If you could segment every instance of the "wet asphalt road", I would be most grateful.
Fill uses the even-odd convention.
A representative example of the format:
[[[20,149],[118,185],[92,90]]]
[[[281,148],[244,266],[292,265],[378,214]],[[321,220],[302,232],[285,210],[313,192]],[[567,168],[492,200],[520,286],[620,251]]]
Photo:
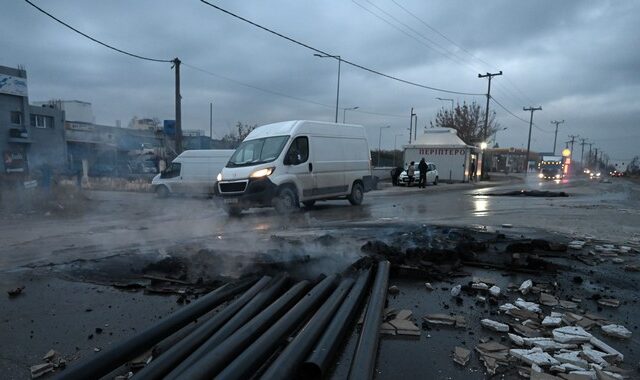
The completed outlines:
[[[109,192],[89,193],[89,208],[82,216],[52,215],[6,216],[0,230],[3,244],[0,248],[0,288],[5,289],[26,284],[25,294],[15,299],[0,298],[0,309],[4,311],[0,327],[0,366],[7,378],[28,379],[28,366],[39,363],[42,355],[51,347],[72,358],[92,355],[94,347],[102,348],[176,309],[175,296],[144,295],[119,291],[107,286],[93,284],[91,278],[66,280],[55,269],[75,260],[89,261],[124,254],[163,254],[168,247],[184,244],[216,245],[232,251],[256,251],[273,234],[284,236],[315,236],[340,230],[346,246],[355,251],[362,242],[361,237],[349,240],[348,233],[371,226],[404,223],[470,226],[500,229],[513,234],[545,234],[562,238],[590,235],[597,239],[622,243],[640,232],[640,185],[626,180],[614,179],[612,184],[577,180],[562,184],[512,181],[480,186],[465,184],[435,186],[425,189],[389,188],[368,194],[362,207],[352,207],[345,201],[331,201],[282,218],[269,209],[251,211],[239,218],[230,219],[208,199],[177,199],[157,200],[148,194]],[[490,312],[467,301],[462,305],[453,305],[447,297],[449,284],[439,284],[435,292],[425,294],[422,282],[392,278],[390,283],[400,286],[401,295],[389,298],[389,306],[411,309],[418,318],[428,312],[442,312],[445,304],[455,311],[467,314],[475,322],[470,330],[446,330],[424,331],[419,339],[382,338],[378,365],[378,378],[486,378],[476,357],[464,370],[451,362],[450,353],[454,345],[472,346],[481,336],[493,336],[477,327],[479,316]],[[629,302],[610,316],[636,330],[638,324],[635,279],[631,274],[613,285],[606,282],[621,269],[614,267],[603,270],[576,290],[571,283],[564,283],[568,293],[576,294],[599,287]],[[567,198],[492,197],[483,194],[524,188],[565,191],[572,195]],[[629,343],[616,345],[635,365],[640,358],[640,346],[635,336]],[[523,276],[476,271],[473,275],[490,275],[505,283],[522,281]],[[348,368],[348,360],[343,357],[334,371],[334,378],[343,378]],[[350,254],[325,268],[336,270],[356,259]],[[346,352],[355,345],[355,335],[351,335]],[[592,275],[587,270],[575,269],[586,277]],[[102,327],[106,332],[96,335],[95,327]],[[507,223],[514,226],[508,230],[500,226]]]

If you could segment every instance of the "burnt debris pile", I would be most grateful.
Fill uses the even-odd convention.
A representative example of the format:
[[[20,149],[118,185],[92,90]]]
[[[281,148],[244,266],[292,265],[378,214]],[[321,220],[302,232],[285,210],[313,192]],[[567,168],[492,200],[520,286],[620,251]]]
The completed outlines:
[[[109,374],[138,379],[244,379],[258,376],[265,379],[322,378],[330,371],[338,353],[342,351],[346,337],[350,335],[361,309],[366,305],[357,345],[353,351],[343,353],[352,357],[351,378],[371,378],[376,360],[379,330],[386,300],[390,265],[388,261],[375,262],[367,258],[352,266],[341,275],[321,276],[313,281],[306,280],[298,281],[284,274],[243,279],[224,285],[192,302],[141,333],[117,343],[87,360],[73,364],[57,374],[59,379],[77,379],[100,378]]]
[[[531,273],[542,271],[552,272],[562,267],[546,259],[566,250],[568,245],[541,239],[518,239],[508,238],[502,233],[440,227],[423,226],[404,232],[396,232],[382,240],[369,240],[361,248],[362,252],[391,262],[393,272],[399,275],[420,278],[431,281],[441,280],[470,275],[464,271],[464,267],[480,267],[514,272]]]

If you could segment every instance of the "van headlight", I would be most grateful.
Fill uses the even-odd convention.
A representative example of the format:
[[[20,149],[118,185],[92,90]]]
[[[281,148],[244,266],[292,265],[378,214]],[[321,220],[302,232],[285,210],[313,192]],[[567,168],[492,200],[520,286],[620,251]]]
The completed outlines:
[[[560,179],[561,177],[561,175],[560,174],[556,174],[555,177],[556,179]]]
[[[221,181],[222,179],[222,174],[220,173],[219,172],[216,178],[217,181]]]
[[[272,174],[275,168],[273,167],[269,167],[271,168],[265,168],[254,171],[250,176],[250,178],[260,178],[268,176]]]
[[[539,178],[544,178],[544,174],[541,173],[537,176],[539,176]]]

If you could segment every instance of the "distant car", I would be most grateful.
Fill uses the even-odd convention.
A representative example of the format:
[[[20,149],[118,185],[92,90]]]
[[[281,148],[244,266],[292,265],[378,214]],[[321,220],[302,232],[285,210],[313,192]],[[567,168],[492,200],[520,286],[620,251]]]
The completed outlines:
[[[622,177],[624,176],[624,172],[620,172],[620,171],[615,170],[611,172],[610,171],[610,175],[613,177]]]
[[[438,171],[434,163],[427,162],[428,167],[427,170],[427,174],[426,178],[427,184],[432,183],[433,185],[437,185],[439,180]],[[399,179],[399,183],[404,184],[408,186],[409,182],[409,178],[407,174],[406,170],[401,172]],[[413,184],[417,184],[419,180],[419,171],[416,164],[416,169],[414,173],[414,180]]]

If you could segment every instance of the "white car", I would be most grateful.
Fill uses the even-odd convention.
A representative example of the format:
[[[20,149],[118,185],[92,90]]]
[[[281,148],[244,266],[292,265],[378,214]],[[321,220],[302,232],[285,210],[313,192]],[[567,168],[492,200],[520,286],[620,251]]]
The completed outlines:
[[[427,184],[433,183],[433,185],[437,185],[439,180],[438,171],[434,163],[427,162],[427,166],[428,166],[427,170],[426,179]],[[399,183],[409,185],[409,178],[407,174],[406,170],[401,172],[399,179]],[[413,184],[417,185],[419,178],[419,171],[416,163],[415,167]]]

